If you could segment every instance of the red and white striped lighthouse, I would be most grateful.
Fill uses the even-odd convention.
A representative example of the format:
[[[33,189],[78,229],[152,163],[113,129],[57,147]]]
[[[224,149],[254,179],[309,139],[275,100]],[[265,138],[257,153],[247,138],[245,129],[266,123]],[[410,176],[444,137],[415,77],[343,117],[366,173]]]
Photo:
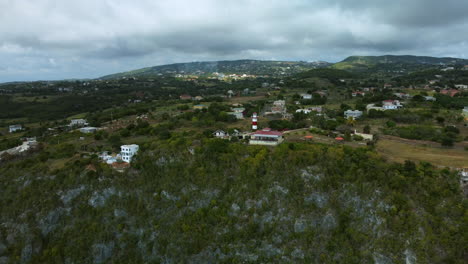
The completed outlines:
[[[258,129],[257,122],[257,113],[255,113],[257,112],[253,113],[252,118],[252,130],[256,130]]]

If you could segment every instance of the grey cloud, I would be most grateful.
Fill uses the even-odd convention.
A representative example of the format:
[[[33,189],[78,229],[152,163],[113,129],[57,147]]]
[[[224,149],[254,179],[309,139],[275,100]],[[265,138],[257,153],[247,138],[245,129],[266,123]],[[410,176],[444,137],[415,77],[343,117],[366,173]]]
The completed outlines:
[[[468,52],[466,37],[468,2],[453,0],[442,1],[428,0],[394,1],[372,0],[341,0],[319,1],[293,0],[289,1],[269,0],[249,0],[227,1],[203,0],[198,1],[178,0],[141,0],[137,1],[115,0],[98,1],[90,0],[75,1],[57,0],[5,0],[0,2],[0,68],[0,82],[14,78],[33,79],[53,76],[57,78],[90,77],[145,66],[183,61],[249,58],[258,59],[339,60],[346,56],[356,54],[409,53],[421,55],[452,56],[465,56]]]

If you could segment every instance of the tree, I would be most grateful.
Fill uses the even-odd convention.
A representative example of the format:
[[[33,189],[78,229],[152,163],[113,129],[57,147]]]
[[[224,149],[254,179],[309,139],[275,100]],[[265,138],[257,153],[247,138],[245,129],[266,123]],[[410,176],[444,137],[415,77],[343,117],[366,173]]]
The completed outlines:
[[[446,135],[446,136],[443,137],[441,141],[441,145],[443,146],[450,147],[454,145],[454,139]]]
[[[439,124],[443,124],[445,122],[445,118],[440,116],[438,116],[437,118],[436,116],[436,120]]]
[[[386,124],[387,127],[390,128],[396,127],[396,123],[393,121],[387,121]]]
[[[371,127],[369,125],[365,125],[367,126],[364,126],[363,131],[364,133],[369,134],[371,133]]]
[[[346,124],[352,126],[354,126],[356,124],[356,120],[352,117],[348,117],[347,121],[346,119]]]

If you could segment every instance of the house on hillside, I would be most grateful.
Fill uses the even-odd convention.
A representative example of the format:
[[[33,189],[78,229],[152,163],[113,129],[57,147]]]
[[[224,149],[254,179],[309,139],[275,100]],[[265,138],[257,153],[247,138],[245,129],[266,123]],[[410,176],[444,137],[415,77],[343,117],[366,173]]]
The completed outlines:
[[[362,96],[365,96],[365,92],[360,91],[356,91],[351,93],[352,97],[360,96],[364,97]]]
[[[373,136],[372,134],[360,133],[358,133],[355,129],[354,131],[354,135],[360,136],[365,140],[371,141],[373,140]]]
[[[181,94],[179,98],[182,100],[191,100],[192,98],[192,96],[185,94],[182,95]]]
[[[440,93],[440,94],[447,95],[453,97],[457,94],[459,93],[459,91],[455,89],[443,89],[445,90],[441,90]]]
[[[250,137],[249,144],[252,145],[258,145],[275,146],[283,142],[284,138],[283,137],[283,133],[278,131],[274,131],[269,128],[265,128],[265,129],[257,131],[251,134],[251,139]]]
[[[133,145],[122,145],[121,147],[121,151],[120,156],[121,154],[121,159],[125,162],[130,163],[134,155],[136,155],[139,149],[139,146],[135,144],[131,144]]]
[[[271,107],[271,114],[282,114],[286,112],[285,100],[276,100],[278,101],[274,101],[272,106]]]
[[[459,89],[468,89],[468,85],[462,84],[456,84],[455,87]]]
[[[312,112],[311,110],[307,109],[298,109],[297,108],[296,113],[301,113],[308,114]]]
[[[411,98],[411,95],[406,93],[394,93],[395,96],[401,99],[407,99]]]
[[[398,109],[404,107],[402,106],[399,100],[385,100],[383,101],[382,102],[382,107],[386,110],[393,110]]]
[[[193,108],[195,110],[200,110],[208,108],[206,107],[208,106],[201,104],[197,104],[199,105],[194,105]]]
[[[217,138],[224,139],[229,138],[229,134],[226,132],[222,130],[215,130],[217,131],[213,132],[213,136]]]
[[[236,119],[244,119],[244,113],[240,112],[227,112],[228,115],[232,115],[236,117]]]
[[[88,124],[86,120],[84,119],[72,119],[70,122],[69,126],[71,127],[76,126],[86,126]]]
[[[463,110],[462,109],[462,114],[464,118],[465,121],[468,121],[468,106],[465,106]]]
[[[301,93],[300,95],[302,99],[304,99],[308,100],[312,99],[312,95],[310,94],[305,93]]]
[[[466,168],[459,169],[459,174],[462,182],[464,183],[468,183],[468,167]]]
[[[436,98],[432,96],[424,96],[422,97],[426,100],[424,101],[436,101]]]
[[[87,134],[96,132],[97,130],[97,128],[95,127],[82,127],[84,128],[80,128],[80,132],[83,133]]]
[[[353,118],[353,120],[355,120],[361,117],[363,113],[362,111],[356,110],[348,110],[344,112],[344,116],[346,119]]]
[[[9,133],[13,133],[17,131],[21,131],[23,128],[21,124],[17,124],[15,125],[10,125],[9,128]]]

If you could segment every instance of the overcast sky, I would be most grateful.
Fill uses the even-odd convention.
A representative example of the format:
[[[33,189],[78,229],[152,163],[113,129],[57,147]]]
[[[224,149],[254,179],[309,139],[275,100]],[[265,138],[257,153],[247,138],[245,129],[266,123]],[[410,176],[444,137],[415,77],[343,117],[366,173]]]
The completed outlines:
[[[94,78],[104,75],[144,67],[177,62],[234,59],[299,60],[310,61],[314,60],[339,61],[350,55],[406,54],[468,58],[468,0],[303,0],[225,0],[4,0],[0,0],[0,81],[59,79],[70,78]]]

